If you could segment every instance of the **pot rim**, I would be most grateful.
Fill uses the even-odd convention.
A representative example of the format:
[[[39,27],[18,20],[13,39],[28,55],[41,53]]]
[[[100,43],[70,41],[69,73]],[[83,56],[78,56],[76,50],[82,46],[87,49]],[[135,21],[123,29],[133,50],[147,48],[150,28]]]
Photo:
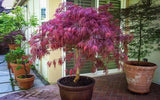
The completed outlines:
[[[141,66],[132,64],[130,63],[138,63],[138,61],[125,61],[124,64],[136,67],[143,68],[149,68],[147,69],[157,68],[157,65],[154,63],[141,61],[139,62],[142,63],[150,64],[149,67],[148,67],[144,65],[139,65]]]
[[[28,79],[32,80],[33,79],[34,81],[35,77],[33,74],[29,74],[27,75],[32,75],[32,77],[23,79],[21,78],[17,78],[20,76],[22,75],[20,75],[16,77],[17,81],[21,81],[25,82],[26,79]]]
[[[57,80],[57,84],[61,87],[67,89],[72,90],[76,89],[74,90],[81,89],[83,90],[85,88],[89,88],[93,87],[95,83],[95,79],[92,78],[87,76],[79,76],[82,77],[86,77],[92,80],[92,83],[84,86],[78,86],[76,87],[64,85],[60,83],[60,80],[64,79],[62,78],[71,77],[76,77],[74,76],[65,76],[67,77],[63,77]]]

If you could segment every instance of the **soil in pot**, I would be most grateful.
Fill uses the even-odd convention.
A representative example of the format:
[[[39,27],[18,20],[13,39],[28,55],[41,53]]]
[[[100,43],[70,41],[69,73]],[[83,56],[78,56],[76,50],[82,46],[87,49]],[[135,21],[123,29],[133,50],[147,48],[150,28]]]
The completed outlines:
[[[67,77],[61,80],[60,81],[61,84],[68,86],[76,87],[81,86],[86,86],[92,83],[92,80],[90,78],[86,77],[80,77],[79,81],[76,83],[73,82],[74,78],[75,77]]]
[[[17,78],[16,78],[20,89],[30,89],[33,85],[33,84],[35,77],[34,75],[27,75],[27,77],[24,76],[26,75],[19,75],[21,76],[17,76]]]
[[[124,67],[127,81],[128,85],[128,89],[133,92],[137,93],[141,93],[141,94],[150,92],[150,87],[153,77],[155,71],[157,67],[156,64],[151,63],[147,62],[142,62],[138,63],[137,61],[127,61],[129,62],[125,62]]]
[[[96,81],[92,78],[84,76],[80,76],[80,78],[78,82],[76,83],[73,82],[75,76],[67,76],[69,77],[65,77],[58,80],[57,82],[60,89],[60,93],[61,97],[62,100],[91,100],[92,96],[93,89],[95,82]]]

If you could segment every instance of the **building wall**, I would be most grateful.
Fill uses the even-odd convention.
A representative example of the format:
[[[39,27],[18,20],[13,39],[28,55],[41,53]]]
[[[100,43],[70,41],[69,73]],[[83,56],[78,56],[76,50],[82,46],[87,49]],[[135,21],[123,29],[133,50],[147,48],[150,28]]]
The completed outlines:
[[[44,70],[48,71],[47,72],[47,80],[51,83],[56,83],[58,79],[62,77],[62,66],[58,64],[58,60],[61,56],[61,52],[62,53],[60,49],[59,50],[53,51],[50,52],[50,55],[46,55],[42,60],[43,71]],[[53,16],[60,3],[63,1],[60,0],[47,0],[46,16],[47,17],[46,19],[48,20],[54,18],[54,16]],[[49,68],[47,65],[47,61],[54,61],[52,60],[56,60],[56,61],[57,64],[55,68],[53,65],[53,63]],[[45,65],[45,69],[44,67]]]
[[[38,0],[28,0],[24,3],[26,4],[23,4],[25,19],[25,20],[29,20],[32,15],[35,15],[36,16],[38,20],[38,23],[40,26],[41,22],[41,18],[40,14],[41,16],[40,7],[40,1]],[[47,73],[45,70],[43,72],[42,67],[41,60],[39,60],[37,59],[35,63],[36,67],[35,65],[37,71],[44,77],[47,78],[46,72]],[[26,30],[25,35],[27,39],[27,42],[30,38],[32,33],[36,30],[37,30],[38,27],[30,27],[30,28]],[[30,54],[30,48],[27,47],[25,51],[27,54]]]

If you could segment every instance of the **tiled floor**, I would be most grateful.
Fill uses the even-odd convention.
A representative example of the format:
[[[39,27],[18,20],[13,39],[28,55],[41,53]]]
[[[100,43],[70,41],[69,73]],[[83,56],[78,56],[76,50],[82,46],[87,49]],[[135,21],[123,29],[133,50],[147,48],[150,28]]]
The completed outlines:
[[[131,92],[127,90],[127,84],[125,79],[125,75],[122,73],[120,74],[119,74],[104,76],[95,78],[96,82],[94,89],[93,94],[92,100],[160,100],[160,85],[159,85],[152,83],[151,88],[151,89],[150,93],[146,94],[136,94]],[[61,100],[60,97],[59,92],[58,88],[59,89],[57,85],[49,85],[43,87],[31,89],[27,91],[23,91],[16,93],[10,94],[6,96],[0,98],[0,100]]]
[[[11,83],[9,73],[9,71],[7,67],[7,63],[5,62],[1,63],[4,59],[4,55],[0,55],[0,97],[5,95],[8,94],[15,92],[21,91],[17,85],[14,86],[15,90],[14,92],[11,85]],[[34,84],[33,88],[37,87],[41,87],[44,86],[44,85],[38,77],[36,77],[36,76],[31,69],[31,74],[34,74],[35,76]],[[12,74],[13,79],[14,78],[14,74]]]

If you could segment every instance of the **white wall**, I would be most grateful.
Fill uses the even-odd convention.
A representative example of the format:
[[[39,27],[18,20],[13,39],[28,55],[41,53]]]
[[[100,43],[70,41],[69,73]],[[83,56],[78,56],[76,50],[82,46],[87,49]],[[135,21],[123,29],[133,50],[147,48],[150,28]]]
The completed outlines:
[[[38,20],[38,24],[41,25],[41,12],[40,5],[41,7],[40,2],[40,0],[27,0],[29,1],[25,2],[24,7],[23,6],[25,13],[24,11],[25,15],[25,19],[28,20],[29,20],[32,15],[35,15],[36,16]],[[41,60],[37,59],[36,58],[35,64],[34,64],[36,68],[36,69],[46,80],[47,76],[47,69],[44,68],[46,67],[41,67],[45,65],[42,65]],[[28,29],[25,33],[25,35],[27,39],[27,41],[30,39],[31,35],[34,31],[38,29],[38,25],[37,27],[32,27]],[[26,48],[25,52],[28,54],[30,54],[30,48]]]
[[[150,56],[146,57],[147,59],[148,57],[148,61],[156,64],[158,67],[155,72],[153,80],[154,83],[160,84],[160,51],[155,51],[151,53]]]

